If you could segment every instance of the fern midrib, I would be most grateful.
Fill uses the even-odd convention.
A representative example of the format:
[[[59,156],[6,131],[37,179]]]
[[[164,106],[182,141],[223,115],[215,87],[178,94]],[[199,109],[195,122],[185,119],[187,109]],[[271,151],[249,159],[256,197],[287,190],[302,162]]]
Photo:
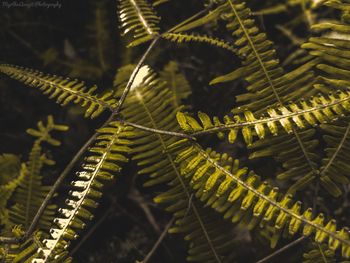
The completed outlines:
[[[322,257],[322,259],[324,263],[328,263],[328,261],[324,253],[322,248],[318,242],[317,244],[318,248]]]
[[[305,219],[302,215],[298,215],[294,213],[289,209],[279,205],[279,203],[273,200],[272,200],[267,196],[261,193],[257,190],[256,189],[249,185],[239,178],[236,177],[221,166],[216,163],[206,152],[197,145],[194,146],[196,147],[198,152],[208,161],[214,166],[226,175],[232,178],[236,183],[240,185],[247,190],[251,192],[256,196],[263,199],[281,211],[282,211],[288,215],[302,222],[307,225],[311,226],[315,229],[324,233],[336,240],[347,245],[348,246],[350,246],[350,241],[346,240],[343,239],[337,236],[332,232],[310,221]]]
[[[265,66],[261,57],[260,56],[259,52],[257,51],[253,42],[241,19],[238,13],[231,0],[228,0],[232,9],[233,12],[236,17],[238,22],[239,22],[240,26],[244,33],[254,53],[256,58],[257,58],[260,65],[268,82],[274,93],[276,98],[280,104],[283,104],[279,96],[272,80],[269,75],[268,71]]]
[[[349,134],[350,130],[350,123],[349,123],[345,132],[343,136],[341,141],[339,143],[336,150],[327,164],[324,168],[320,173],[320,176],[325,175],[327,171],[331,166],[337,157],[342,148],[343,147],[346,140]]]
[[[204,235],[213,254],[215,258],[218,263],[221,263],[220,257],[219,257],[206,229],[203,223],[196,206],[192,203],[191,196],[184,182],[183,181],[181,176],[175,164],[173,159],[167,152],[167,148],[165,143],[161,135],[157,133],[157,136],[159,139],[166,154],[167,158],[171,164],[175,173],[181,184],[191,205],[191,207],[200,225]],[[153,127],[158,130],[158,127],[152,115],[152,114],[145,103],[141,94],[137,91],[135,93],[137,98],[140,102],[149,117]]]
[[[245,127],[254,126],[260,124],[266,124],[270,122],[275,122],[279,121],[283,119],[290,119],[293,117],[298,116],[302,116],[308,113],[310,113],[328,108],[338,105],[342,105],[342,103],[350,100],[350,96],[340,99],[338,99],[333,102],[326,104],[321,104],[315,107],[303,110],[293,112],[289,114],[280,115],[276,117],[264,118],[253,121],[229,124],[225,124],[214,126],[216,127],[210,128],[205,130],[192,133],[193,136],[196,136],[209,133],[212,133],[225,130],[237,128],[241,128]]]
[[[148,24],[147,19],[144,18],[142,12],[141,8],[140,8],[135,0],[129,0],[134,7],[138,17],[143,26],[149,35],[154,35],[155,33],[154,31],[153,33],[152,27]]]
[[[40,162],[39,157],[40,159],[40,140],[36,140],[34,144],[32,153],[30,155],[29,164],[31,164],[31,165],[28,170],[28,173],[30,176],[28,183],[28,188],[26,201],[25,212],[25,228],[27,229],[29,223],[30,211],[30,206],[32,198],[33,187],[33,183],[35,175],[35,170],[36,172],[38,162]]]
[[[84,196],[80,198],[80,200],[76,203],[78,203],[74,210],[71,210],[71,215],[67,221],[67,223],[64,227],[60,229],[61,233],[63,233],[66,231],[70,224],[74,219],[77,212],[82,205],[83,202],[86,198],[86,196],[91,187],[91,186],[95,179],[103,164],[107,159],[107,155],[110,153],[110,150],[116,140],[118,139],[121,129],[119,126],[117,132],[113,135],[111,140],[109,142],[103,154],[100,159],[99,163],[96,166],[96,168],[93,173],[85,190],[84,191]],[[51,249],[49,255],[51,255],[54,250],[61,239],[61,236],[56,239],[55,240],[55,244]],[[48,260],[49,256],[43,260],[45,260],[45,262]]]
[[[272,79],[271,79],[262,59],[257,51],[253,42],[241,19],[231,0],[228,0],[231,7],[249,43],[255,55],[258,60],[261,67],[269,83],[278,102],[282,105],[283,105],[283,103],[273,83]],[[314,174],[317,174],[317,172],[312,164],[311,160],[299,135],[293,126],[293,132],[297,138],[298,142],[305,157],[310,167]]]
[[[161,37],[169,40],[175,42],[180,43],[192,41],[195,42],[206,43],[210,45],[225,49],[230,51],[234,53],[236,53],[236,52],[235,48],[230,45],[229,43],[224,40],[218,38],[214,38],[207,35],[186,34],[184,33],[169,33],[167,32],[163,34],[162,33]]]

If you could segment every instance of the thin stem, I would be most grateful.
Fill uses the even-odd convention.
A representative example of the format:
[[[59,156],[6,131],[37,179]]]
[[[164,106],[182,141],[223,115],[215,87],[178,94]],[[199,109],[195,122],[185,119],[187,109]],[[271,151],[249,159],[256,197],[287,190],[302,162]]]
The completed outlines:
[[[137,65],[133,71],[125,88],[119,100],[118,104],[114,110],[113,111],[113,116],[114,116],[118,115],[122,107],[135,79],[138,73],[145,61],[150,52],[153,48],[159,39],[159,36],[156,36],[151,43],[139,61]]]
[[[321,255],[324,262],[324,263],[328,263],[328,261],[324,253],[322,248],[318,242],[317,245]]]
[[[211,1],[208,6],[204,9],[198,12],[184,21],[174,26],[168,30],[167,29],[166,33],[170,33],[174,31],[180,27],[188,23],[197,18],[211,9],[213,5],[213,1]]]
[[[189,139],[190,140],[195,140],[195,137],[192,136],[187,134],[182,133],[174,132],[163,130],[156,129],[144,126],[134,123],[122,120],[121,118],[119,121],[126,125],[139,129],[144,131],[148,131],[148,132],[160,134],[172,136]]]
[[[173,224],[175,220],[175,218],[172,218],[168,223],[162,233],[159,237],[157,241],[152,248],[151,251],[150,251],[142,262],[143,263],[147,263],[151,258],[155,252],[166,236],[168,231]]]
[[[276,256],[289,249],[298,244],[307,239],[307,237],[303,236],[295,240],[283,247],[277,250],[271,254],[264,258],[256,262],[257,263],[262,263],[267,262]]]
[[[141,210],[143,210],[144,213],[151,226],[152,226],[156,234],[160,234],[161,232],[161,231],[151,210],[146,202],[146,201],[137,189],[135,189],[130,193],[129,198],[132,200],[138,205],[140,206]]]
[[[350,123],[349,123],[345,132],[341,140],[338,145],[337,149],[336,150],[330,159],[327,164],[324,168],[325,169],[321,170],[320,175],[321,176],[325,175],[328,171],[328,170],[332,165],[334,161],[338,156],[344,145],[347,139],[350,132]]]
[[[18,41],[28,49],[32,51],[37,57],[39,57],[41,56],[40,52],[33,48],[31,44],[16,33],[12,30],[11,29],[7,29],[8,34],[10,35]]]

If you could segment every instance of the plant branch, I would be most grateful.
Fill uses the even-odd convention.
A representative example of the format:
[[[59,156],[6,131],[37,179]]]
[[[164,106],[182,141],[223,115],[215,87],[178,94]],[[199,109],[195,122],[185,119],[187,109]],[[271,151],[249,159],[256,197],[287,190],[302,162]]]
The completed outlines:
[[[271,254],[260,260],[255,263],[264,263],[269,261],[276,256],[291,248],[296,245],[302,242],[308,238],[304,236],[301,237],[291,242],[285,246],[277,250]]]
[[[189,139],[190,140],[195,140],[195,137],[192,136],[184,133],[173,132],[169,131],[156,129],[144,126],[134,123],[130,122],[120,119],[119,121],[124,124],[141,130],[146,131],[153,133],[167,135],[172,136]]]
[[[213,5],[213,1],[210,1],[210,2],[206,8],[198,12],[184,21],[174,26],[165,32],[166,33],[170,33],[174,31],[180,27],[196,19],[202,15],[204,14],[211,9]]]
[[[78,244],[73,248],[70,254],[71,256],[75,254],[79,249],[82,245],[92,234],[104,221],[104,220],[108,218],[108,217],[114,209],[114,207],[112,204],[111,206],[102,216],[89,230],[82,238]]]
[[[126,86],[120,98],[116,107],[113,111],[113,116],[114,116],[118,115],[130,90],[135,79],[138,73],[145,61],[150,52],[158,41],[159,40],[159,36],[156,36],[151,43],[145,52],[142,56],[132,73]]]
[[[168,223],[156,242],[149,253],[147,255],[143,261],[140,262],[145,263],[147,263],[151,258],[155,252],[166,236],[168,231],[173,224],[175,220],[175,218],[172,218]]]

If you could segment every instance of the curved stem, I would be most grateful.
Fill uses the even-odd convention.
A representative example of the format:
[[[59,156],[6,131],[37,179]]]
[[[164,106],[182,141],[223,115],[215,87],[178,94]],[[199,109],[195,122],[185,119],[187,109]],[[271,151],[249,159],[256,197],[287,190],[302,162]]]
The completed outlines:
[[[157,249],[166,236],[168,232],[168,231],[173,224],[175,220],[175,218],[172,218],[168,223],[160,236],[157,241],[152,248],[151,251],[150,251],[142,262],[142,263],[146,263],[150,260],[154,253]]]
[[[303,236],[295,240],[283,247],[277,250],[271,254],[260,260],[255,263],[264,263],[269,261],[276,256],[287,250],[300,243],[307,239],[307,237]]]
[[[135,79],[137,75],[145,61],[150,52],[158,41],[159,40],[159,36],[156,36],[151,43],[139,61],[137,65],[133,71],[125,88],[120,99],[119,100],[118,104],[114,110],[113,109],[113,114],[114,116],[118,115],[130,90]]]

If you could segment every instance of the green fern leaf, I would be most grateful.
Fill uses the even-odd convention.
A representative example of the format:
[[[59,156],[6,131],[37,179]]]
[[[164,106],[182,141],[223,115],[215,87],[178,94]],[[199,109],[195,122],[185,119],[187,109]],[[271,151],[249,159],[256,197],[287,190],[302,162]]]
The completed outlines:
[[[27,169],[25,164],[22,164],[19,169],[19,167],[17,168],[18,163],[17,165],[16,163],[16,168],[15,167],[11,168],[11,169],[15,168],[16,170],[16,171],[13,178],[11,174],[11,179],[6,180],[6,182],[3,182],[0,186],[0,222],[1,224],[8,223],[8,211],[6,208],[8,201],[17,187],[25,178],[27,173]],[[6,157],[2,156],[1,161],[7,161],[9,156]],[[1,167],[2,165],[4,163],[0,163]],[[7,159],[2,159],[5,158]]]
[[[337,89],[347,91],[350,83],[348,65],[350,65],[350,57],[348,56],[350,40],[349,39],[349,21],[345,20],[346,13],[343,13],[343,22],[332,22],[316,24],[312,26],[313,30],[322,32],[328,30],[319,37],[313,37],[309,39],[308,43],[302,45],[302,48],[308,50],[311,55],[319,59],[319,62],[316,67],[319,71],[320,78],[315,86],[317,88],[326,86],[332,89]],[[348,135],[347,123],[346,119],[339,122],[320,125],[325,134],[324,139],[327,145],[326,156],[322,161],[322,165],[320,169],[320,183],[328,192],[337,197],[341,195],[341,190],[338,185],[348,183],[347,172],[347,163],[344,159],[344,155],[347,151]],[[345,11],[347,4],[341,1],[326,1],[325,5]],[[344,127],[339,127],[340,123]]]
[[[253,159],[269,157],[273,157],[277,161],[282,164],[282,168],[276,173],[276,178],[281,181],[291,180],[291,183],[288,187],[288,193],[294,194],[297,191],[303,190],[305,187],[309,186],[318,179],[319,173],[317,169],[321,158],[316,152],[319,141],[315,137],[315,129],[307,129],[298,133],[298,137],[294,136],[295,135],[284,134],[271,138],[266,138],[255,142],[249,147],[250,151],[249,159]],[[302,140],[304,148],[301,150],[307,154],[300,154],[300,145],[299,140]],[[309,158],[305,160],[305,155]]]
[[[97,2],[94,8],[94,19],[91,24],[87,25],[89,30],[92,38],[95,44],[91,49],[90,56],[98,59],[98,63],[102,71],[106,71],[110,68],[111,58],[109,55],[108,51],[112,48],[110,44],[112,42],[110,37],[110,33],[108,29],[109,24],[108,23],[108,16],[106,2]]]
[[[163,38],[177,43],[196,42],[201,42],[206,43],[212,46],[216,46],[221,48],[226,49],[232,52],[236,52],[236,49],[230,44],[221,39],[215,38],[205,35],[192,34],[176,33],[165,33],[160,36]]]
[[[314,77],[310,70],[317,63],[317,59],[312,60],[304,64],[298,68],[286,74],[279,64],[279,60],[276,57],[276,52],[273,48],[273,43],[267,39],[266,34],[261,32],[255,23],[250,10],[243,1],[235,0],[224,1],[222,5],[223,10],[221,16],[227,23],[227,29],[232,32],[235,39],[234,45],[237,51],[237,55],[242,59],[242,67],[237,69],[230,73],[215,79],[210,83],[213,84],[244,78],[248,84],[247,89],[247,93],[237,96],[237,101],[241,106],[234,109],[233,113],[239,113],[245,110],[249,110],[255,113],[260,113],[264,111],[269,107],[273,107],[288,101],[310,96],[316,94],[317,90],[313,89]]]
[[[144,0],[119,0],[118,15],[121,22],[121,26],[123,31],[123,35],[130,34],[133,38],[132,42],[127,46],[131,47],[136,46],[140,44],[150,40],[159,35],[159,29],[158,24],[160,19],[155,13],[151,6]]]
[[[39,231],[33,233],[33,236],[22,243],[18,244],[13,244],[3,248],[3,253],[0,253],[0,259],[2,259],[2,262],[9,263],[31,263],[33,259],[37,256],[36,252],[42,245],[40,241],[43,235],[43,233]],[[13,232],[17,231],[18,233],[18,228],[13,228]],[[1,246],[0,249],[1,251]],[[69,262],[64,262],[67,263]]]
[[[46,186],[42,184],[43,177],[41,173],[43,165],[53,165],[54,161],[48,159],[42,151],[41,143],[46,142],[55,146],[61,145],[59,141],[51,137],[50,133],[54,131],[65,131],[69,128],[62,125],[58,125],[54,123],[52,116],[49,116],[46,127],[42,122],[38,122],[38,130],[28,129],[28,132],[37,138],[31,150],[27,164],[27,170],[25,180],[21,181],[16,190],[16,193],[13,199],[14,204],[9,210],[9,216],[10,222],[14,225],[23,225],[25,229],[27,229],[44,199],[52,186]],[[55,214],[56,205],[49,205],[44,212],[38,224],[39,229],[45,230],[50,228]]]
[[[155,202],[165,205],[167,211],[173,213],[176,220],[175,225],[168,231],[171,233],[180,233],[185,235],[185,239],[189,242],[188,261],[207,262],[228,262],[222,257],[230,254],[232,246],[233,238],[231,235],[222,236],[220,233],[228,233],[231,227],[224,223],[220,222],[220,217],[216,212],[204,207],[198,200],[192,199],[192,191],[188,188],[189,181],[180,175],[180,167],[174,163],[176,155],[168,151],[167,147],[178,140],[173,137],[162,135],[156,135],[141,131],[138,131],[138,138],[133,139],[132,146],[134,154],[133,159],[136,160],[140,168],[139,174],[147,174],[151,178],[144,184],[149,187],[160,184],[168,184],[170,189],[155,197]],[[164,87],[164,82],[160,81],[150,69],[148,74],[144,76],[143,81],[136,87],[132,90],[125,102],[123,112],[123,116],[126,121],[132,122],[157,129],[165,129],[171,131],[178,131],[178,127],[176,121],[176,109],[174,101],[174,95],[171,90]],[[119,85],[123,86],[121,80]],[[118,79],[123,79],[119,75]],[[186,147],[186,143],[181,146]]]
[[[332,195],[337,197],[341,195],[342,192],[338,185],[347,185],[349,182],[349,173],[347,157],[348,157],[348,150],[350,142],[350,126],[348,125],[349,121],[347,117],[347,119],[340,121],[335,124],[325,124],[321,125],[321,129],[323,130],[325,135],[323,137],[327,145],[326,151],[326,157],[322,161],[322,165],[320,171],[320,175],[321,183]]]
[[[326,245],[322,244],[313,243],[313,244],[312,248],[307,251],[309,252],[304,253],[303,256],[303,263],[322,263],[327,262],[329,263],[336,262],[335,258],[335,254],[333,250],[328,249]]]
[[[270,117],[264,117],[256,118],[253,113],[249,111],[245,111],[243,116],[235,115],[234,117],[224,116],[224,123],[217,118],[212,121],[209,116],[204,113],[199,113],[200,123],[195,119],[183,113],[179,112],[177,115],[178,122],[183,129],[193,135],[200,135],[210,133],[216,133],[225,131],[229,131],[229,141],[233,143],[236,136],[230,135],[233,133],[237,134],[238,130],[242,131],[243,136],[247,144],[251,145],[255,136],[261,139],[265,138],[267,134],[276,135],[282,130],[288,134],[294,133],[293,127],[301,129],[323,123],[331,122],[342,116],[350,110],[350,91],[339,91],[336,93],[330,93],[327,97],[320,94],[316,97],[312,97],[309,101],[303,100],[297,103],[291,103],[287,106],[280,106],[275,109],[270,107],[266,113],[261,115]]]
[[[84,229],[87,221],[92,220],[93,216],[90,210],[96,208],[98,204],[97,200],[101,197],[103,184],[105,181],[109,181],[113,179],[115,174],[119,172],[121,168],[119,164],[127,162],[126,154],[132,150],[128,146],[130,143],[129,138],[133,137],[133,132],[128,128],[126,128],[117,122],[110,122],[108,126],[99,130],[94,146],[89,149],[91,155],[87,157],[81,171],[77,173],[78,179],[72,182],[73,190],[69,191],[69,196],[66,200],[66,206],[59,209],[61,215],[53,220],[57,226],[50,229],[50,237],[43,240],[44,247],[38,250],[39,256],[33,262],[39,263],[46,262],[60,262],[67,258],[67,247],[70,241],[78,237],[77,231]]]
[[[69,80],[71,79],[56,76],[46,75],[44,73],[37,71],[5,64],[1,64],[0,67],[0,71],[10,77],[20,81],[27,85],[38,88],[44,92],[42,93],[49,95],[49,98],[54,99],[60,104],[64,106],[71,102],[81,105],[86,108],[85,116],[88,117],[94,118],[101,114],[106,109],[110,109],[117,105],[112,93],[107,93],[102,96],[95,95],[96,85],[89,89],[86,88],[84,83],[77,80]]]
[[[248,172],[246,168],[241,168],[233,172],[214,159],[198,145],[193,143],[191,146],[181,152],[175,161],[183,165],[182,172],[183,176],[191,178],[193,183],[193,188],[197,189],[196,196],[209,205],[224,214],[224,217],[234,222],[238,222],[243,220],[252,228],[258,225],[262,226],[267,225],[275,226],[276,232],[272,240],[271,246],[274,247],[284,229],[291,235],[295,235],[300,230],[304,236],[309,236],[313,234],[316,242],[321,243],[327,242],[330,249],[335,250],[341,246],[343,256],[347,258],[350,257],[350,247],[349,232],[347,227],[337,231],[336,226],[336,221],[332,219],[325,223],[325,217],[322,213],[315,216],[312,215],[312,208],[302,210],[301,202],[292,202],[292,195],[281,195],[276,187],[272,187],[266,182],[261,182],[260,178],[252,172]]]
[[[270,117],[255,118],[252,112],[246,111],[242,117],[238,115],[233,117],[229,116],[224,116],[224,124],[217,118],[212,119],[204,113],[199,113],[200,123],[195,119],[182,113],[178,113],[177,117],[180,125],[185,131],[189,132],[193,135],[199,135],[214,132],[221,136],[227,135],[229,142],[234,143],[240,131],[245,141],[253,152],[250,156],[251,159],[272,156],[282,163],[284,170],[277,175],[278,179],[283,180],[292,179],[297,181],[289,187],[289,193],[294,193],[299,190],[312,183],[316,178],[320,177],[322,186],[335,197],[339,196],[340,190],[336,185],[336,179],[332,180],[332,176],[326,176],[318,174],[318,162],[320,158],[318,155],[313,153],[319,142],[314,139],[314,132],[310,129],[299,133],[295,133],[295,129],[303,129],[328,122],[332,122],[340,116],[343,116],[349,109],[348,98],[349,100],[349,94],[347,90],[336,94],[329,94],[329,97],[323,96],[314,97],[309,101],[304,100],[298,103],[290,103],[288,107],[281,106],[276,109],[268,108],[267,113]],[[260,141],[253,143],[254,137],[258,137]],[[275,136],[279,134],[277,138],[269,138],[271,134]],[[287,134],[294,133],[293,137]],[[287,118],[282,117],[285,113]]]
[[[3,185],[18,176],[21,166],[20,157],[16,155],[12,154],[1,154],[0,157],[0,168],[1,172],[0,181],[0,185]]]
[[[166,81],[167,85],[166,87],[170,89],[172,91],[173,99],[173,106],[177,108],[178,107],[182,104],[183,100],[188,98],[191,94],[191,89],[189,84],[187,80],[184,75],[180,72],[178,64],[174,61],[170,61],[164,68],[160,73],[160,79]]]

